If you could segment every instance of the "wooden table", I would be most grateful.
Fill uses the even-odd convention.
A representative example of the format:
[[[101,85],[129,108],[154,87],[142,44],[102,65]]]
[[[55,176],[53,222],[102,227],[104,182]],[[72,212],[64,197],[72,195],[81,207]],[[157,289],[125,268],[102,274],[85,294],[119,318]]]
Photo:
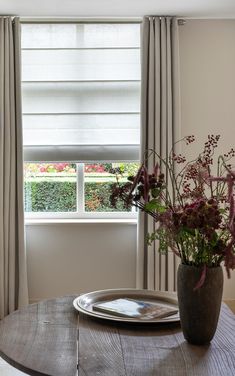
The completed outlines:
[[[226,305],[222,306],[221,316],[215,337],[209,346],[197,347],[185,342],[178,324],[168,326],[158,325],[138,326],[128,325],[124,326],[104,321],[99,321],[80,315],[79,322],[77,313],[72,306],[72,302],[75,296],[71,296],[45,301],[31,305],[6,317],[0,324],[0,355],[13,366],[30,375],[73,376],[131,376],[235,376],[235,317]]]

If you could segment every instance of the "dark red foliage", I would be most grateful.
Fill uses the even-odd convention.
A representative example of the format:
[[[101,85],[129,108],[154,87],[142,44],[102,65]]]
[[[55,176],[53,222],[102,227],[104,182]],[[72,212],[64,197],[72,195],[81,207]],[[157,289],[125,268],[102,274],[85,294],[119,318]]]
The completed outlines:
[[[111,198],[112,204],[116,205],[118,199],[123,200],[127,206],[134,205],[152,216],[158,224],[150,241],[158,239],[163,251],[170,249],[181,258],[184,263],[197,266],[204,266],[202,275],[196,287],[201,287],[206,277],[206,267],[219,266],[223,260],[229,276],[230,270],[235,268],[235,201],[234,197],[235,175],[227,161],[235,155],[235,150],[233,149],[218,158],[216,167],[219,175],[218,177],[212,177],[212,170],[214,156],[220,137],[219,135],[209,135],[202,151],[193,161],[188,162],[182,154],[176,154],[174,145],[169,155],[164,159],[156,153],[153,157],[159,157],[160,165],[156,164],[151,172],[143,163],[136,175],[128,178],[128,182],[124,185],[114,184]],[[195,137],[191,135],[182,139],[188,145],[195,141]],[[176,163],[183,165],[179,172],[175,172]],[[161,171],[160,166],[164,167],[165,175]]]
[[[216,201],[212,199],[208,200],[204,199],[200,199],[193,202],[189,204],[187,204],[182,208],[177,208],[173,215],[174,223],[176,228],[186,227],[189,229],[197,229],[209,239],[213,237],[214,232],[218,229],[222,221],[222,218],[218,209],[218,205]]]

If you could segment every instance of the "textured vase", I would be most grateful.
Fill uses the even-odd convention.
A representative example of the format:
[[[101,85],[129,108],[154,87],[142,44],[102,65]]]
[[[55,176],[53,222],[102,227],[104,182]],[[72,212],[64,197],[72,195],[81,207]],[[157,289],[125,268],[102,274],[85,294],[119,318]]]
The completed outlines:
[[[197,345],[201,345],[208,344],[212,339],[216,330],[220,312],[223,288],[223,272],[221,267],[207,268],[205,281],[203,285],[195,291],[194,289],[201,276],[202,268],[181,264],[180,264],[178,269],[177,278],[177,288],[180,318],[182,330],[185,338],[188,342]]]

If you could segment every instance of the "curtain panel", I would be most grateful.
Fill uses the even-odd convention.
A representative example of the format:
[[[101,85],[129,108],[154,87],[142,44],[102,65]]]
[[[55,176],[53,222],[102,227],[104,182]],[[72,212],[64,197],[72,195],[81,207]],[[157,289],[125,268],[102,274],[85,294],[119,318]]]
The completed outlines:
[[[0,319],[15,310],[27,304],[28,300],[25,247],[24,238],[24,218],[23,195],[23,160],[22,127],[21,91],[20,44],[20,27],[19,18],[4,17],[0,17]]]
[[[174,142],[180,138],[180,96],[179,73],[179,53],[178,22],[175,17],[144,17],[142,29],[142,66],[141,89],[141,157],[143,161],[144,152],[148,149],[154,149],[161,157],[165,158],[170,151]],[[167,290],[172,291],[176,290],[176,277],[177,261],[172,251],[165,255],[158,253],[158,241],[155,241],[151,246],[147,246],[146,241],[146,236],[148,232],[153,232],[155,224],[152,219],[144,213],[139,213],[138,227],[137,272],[137,287],[158,290]],[[148,161],[148,167],[151,169],[157,161],[157,157],[153,156]]]

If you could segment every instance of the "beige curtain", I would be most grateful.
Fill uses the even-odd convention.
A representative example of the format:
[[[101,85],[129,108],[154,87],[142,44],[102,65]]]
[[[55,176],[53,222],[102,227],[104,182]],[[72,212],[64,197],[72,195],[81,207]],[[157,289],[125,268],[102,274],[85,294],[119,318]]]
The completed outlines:
[[[18,18],[4,17],[0,17],[0,319],[16,309],[26,304],[28,299],[25,250],[24,241],[23,174],[22,137],[21,106],[21,88],[20,65],[20,26]]]
[[[144,151],[148,149],[155,149],[163,158],[167,155],[171,148],[174,141],[180,139],[180,107],[179,84],[179,57],[178,24],[177,19],[173,17],[144,17],[142,29],[142,76],[141,109],[141,156],[143,156]],[[158,290],[176,290],[176,277],[177,261],[172,253],[169,252],[168,255],[162,255],[158,253],[158,246],[157,241],[149,247],[146,244],[146,233],[154,231],[154,225],[152,219],[140,212],[138,224],[137,275],[137,287]],[[147,163],[150,168],[156,163],[154,157]]]

